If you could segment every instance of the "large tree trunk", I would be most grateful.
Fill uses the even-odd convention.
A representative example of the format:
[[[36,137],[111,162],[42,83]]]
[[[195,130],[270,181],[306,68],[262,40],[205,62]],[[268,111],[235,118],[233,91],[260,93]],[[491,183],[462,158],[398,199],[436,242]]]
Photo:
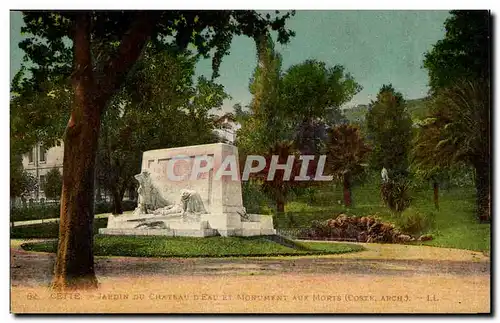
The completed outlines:
[[[487,222],[491,221],[491,204],[490,206],[491,192],[490,165],[486,162],[475,162],[475,168],[476,199],[476,201],[478,218],[480,222]]]
[[[435,208],[435,209],[439,211],[439,183],[437,181],[433,181],[433,197]]]
[[[80,14],[76,21],[74,41],[75,69],[73,76],[74,100],[72,113],[66,131],[64,143],[63,178],[63,185],[61,203],[59,238],[53,287],[57,289],[97,288],[97,281],[94,270],[93,247],[93,227],[94,175],[95,163],[100,125],[100,108],[95,105],[92,92],[93,86],[92,71],[90,53],[90,20],[88,14]]]
[[[97,288],[97,281],[94,270],[93,247],[93,229],[94,175],[101,115],[107,102],[124,79],[127,72],[139,56],[150,34],[154,20],[150,19],[148,12],[140,12],[138,18],[124,35],[116,55],[106,64],[104,76],[96,86],[93,79],[90,45],[90,14],[82,11],[76,14],[73,37],[74,71],[72,78],[74,94],[74,101],[70,119],[67,126],[64,143],[63,182],[61,201],[59,239],[52,287],[59,290],[87,288]]]

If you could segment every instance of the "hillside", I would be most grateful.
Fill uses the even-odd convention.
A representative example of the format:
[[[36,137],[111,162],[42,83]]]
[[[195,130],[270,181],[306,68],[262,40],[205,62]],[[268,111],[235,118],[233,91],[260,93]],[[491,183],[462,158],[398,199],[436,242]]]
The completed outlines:
[[[420,120],[425,117],[426,111],[427,113],[427,108],[426,104],[428,100],[427,98],[418,98],[420,99],[406,100],[408,110],[411,115],[413,120]],[[345,116],[351,123],[355,123],[364,122],[365,115],[368,110],[369,105],[365,104],[361,104],[351,108],[344,109],[343,112]]]

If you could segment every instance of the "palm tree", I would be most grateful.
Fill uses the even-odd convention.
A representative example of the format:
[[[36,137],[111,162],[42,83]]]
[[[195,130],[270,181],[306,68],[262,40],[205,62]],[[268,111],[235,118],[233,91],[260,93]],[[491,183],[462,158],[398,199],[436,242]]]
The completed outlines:
[[[415,158],[418,164],[429,169],[446,168],[462,163],[470,165],[475,169],[475,174],[477,214],[480,221],[489,221],[491,216],[490,201],[490,181],[490,87],[489,80],[480,80],[460,80],[453,85],[438,92],[433,99],[430,116],[423,125],[414,148]]]
[[[300,185],[308,182],[296,181],[294,178],[300,174],[301,162],[299,159],[298,152],[294,145],[293,141],[284,140],[275,143],[268,151],[266,155],[265,154],[266,165],[262,171],[252,175],[254,179],[260,180],[262,189],[269,196],[275,201],[277,212],[285,212],[285,206],[287,199],[292,187]],[[277,170],[272,178],[268,178],[271,167],[273,155],[278,157],[277,163],[281,165],[286,164],[290,156],[294,156],[294,158],[289,176],[285,177],[286,171],[281,170]],[[315,162],[311,160],[308,170],[315,169]]]
[[[351,188],[352,178],[360,173],[364,170],[364,166],[363,162],[367,159],[368,153],[372,150],[364,141],[357,126],[343,124],[330,129],[329,132],[329,140],[327,146],[327,160],[326,164],[329,171],[339,180],[343,182],[344,200],[344,204],[348,207],[352,205]]]

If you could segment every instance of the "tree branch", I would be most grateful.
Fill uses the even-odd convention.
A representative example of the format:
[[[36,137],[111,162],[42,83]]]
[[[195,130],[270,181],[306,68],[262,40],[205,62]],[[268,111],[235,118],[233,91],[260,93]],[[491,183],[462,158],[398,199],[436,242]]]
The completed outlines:
[[[90,17],[88,12],[82,12],[77,14],[74,25],[73,40],[74,62],[74,71],[71,77],[75,94],[74,108],[72,110],[70,118],[68,122],[65,135],[74,135],[79,132],[79,130],[84,113],[84,108],[88,107],[88,103],[91,98],[89,96],[88,89],[92,88],[93,82],[91,64],[92,65],[90,47]]]
[[[128,72],[140,56],[145,45],[150,38],[154,27],[160,16],[158,12],[154,11],[140,11],[128,31],[124,35],[116,54],[112,56],[106,64],[104,70],[104,78],[98,82],[98,89],[95,101],[102,113],[105,108],[105,104],[109,99],[121,85],[125,78]]]

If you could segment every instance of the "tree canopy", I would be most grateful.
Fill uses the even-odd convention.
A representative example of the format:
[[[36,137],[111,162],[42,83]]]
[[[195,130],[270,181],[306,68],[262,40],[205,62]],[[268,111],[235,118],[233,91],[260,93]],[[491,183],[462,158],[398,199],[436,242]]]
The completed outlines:
[[[51,11],[23,12],[24,26],[21,32],[29,34],[27,38],[18,45],[25,51],[25,64],[13,83],[12,90],[21,95],[27,92],[43,92],[39,86],[45,82],[67,85],[71,81],[72,92],[67,125],[63,134],[64,144],[63,179],[58,250],[56,261],[53,287],[57,289],[80,288],[97,288],[97,282],[94,269],[92,248],[93,242],[93,211],[95,162],[99,145],[98,141],[103,116],[123,86],[130,72],[149,46],[155,51],[183,52],[191,44],[197,55],[208,58],[212,55],[213,78],[217,77],[222,58],[229,52],[233,35],[244,35],[256,39],[272,30],[278,32],[278,42],[286,43],[294,33],[285,28],[285,22],[294,12],[281,15],[277,11],[274,17],[251,10],[241,11],[208,11],[169,10],[165,11]],[[190,101],[194,105],[203,105],[207,102]],[[213,97],[205,96],[204,100],[213,101]]]
[[[401,93],[396,91],[390,83],[389,85],[383,85],[378,94],[376,101],[372,101],[366,116],[367,135],[373,149],[370,158],[370,167],[376,170],[380,170],[384,167],[395,172],[404,173],[408,170],[409,162],[408,158],[412,136],[412,120],[406,108],[405,101]]]
[[[89,12],[91,23],[89,30],[92,40],[93,69],[96,77],[104,79],[108,77],[110,70],[119,68],[123,63],[119,59],[140,44],[133,42],[139,33],[150,40],[151,45],[157,50],[184,51],[191,43],[199,55],[208,58],[212,54],[213,77],[217,77],[222,58],[229,53],[231,42],[234,35],[243,35],[254,38],[270,29],[278,32],[278,42],[286,43],[295,33],[285,28],[285,23],[295,12],[289,12],[282,14],[277,10],[275,15],[268,14],[264,15],[252,10],[207,10],[203,11],[183,10],[153,11],[116,11],[95,11]],[[75,28],[74,22],[77,15],[82,13],[77,11],[23,11],[24,24],[21,31],[29,36],[18,45],[26,54],[25,61],[30,61],[32,65],[24,69],[32,74],[18,79],[23,88],[37,88],[48,79],[52,80],[68,77],[73,73],[73,60],[74,52],[72,44]]]
[[[451,16],[446,20],[445,25],[446,33],[444,39],[438,41],[429,52],[425,53],[424,66],[429,71],[429,84],[432,91],[451,85],[457,80],[465,77],[470,79],[481,78],[489,79],[491,66],[491,16],[489,11],[485,10],[450,10]]]
[[[474,167],[476,174],[476,181],[478,213],[480,219],[487,220],[490,216],[490,160],[491,156],[490,139],[491,130],[490,125],[490,85],[488,81],[479,79],[474,81],[461,79],[456,81],[455,85],[439,90],[434,97],[430,115],[419,131],[415,142],[414,155],[415,161],[419,168],[435,174],[439,170],[450,170],[464,164]]]

